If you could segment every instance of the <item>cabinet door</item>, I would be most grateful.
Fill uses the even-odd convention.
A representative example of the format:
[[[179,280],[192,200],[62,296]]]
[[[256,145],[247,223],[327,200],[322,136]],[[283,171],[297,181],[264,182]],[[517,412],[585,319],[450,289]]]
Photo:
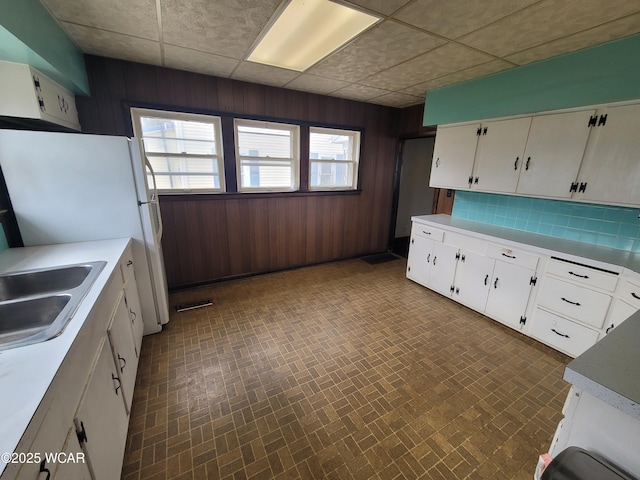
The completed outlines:
[[[93,473],[94,478],[102,480],[114,480],[120,478],[122,464],[127,435],[128,417],[121,396],[121,387],[118,375],[118,371],[115,367],[108,343],[105,339],[100,345],[97,360],[90,380],[88,384],[74,421],[76,428],[85,438],[81,444]]]
[[[435,242],[419,235],[413,235],[411,239],[407,264],[407,277],[412,280],[424,286],[427,286],[431,264],[431,260],[433,248]]]
[[[501,261],[496,261],[489,294],[485,310],[486,315],[512,327],[517,329],[521,329],[520,319],[525,314],[530,294],[532,289],[531,280],[534,274],[533,270],[521,267]]]
[[[118,369],[117,375],[121,381],[121,390],[127,412],[129,412],[132,400],[138,361],[138,356],[136,355],[135,344],[131,327],[129,313],[126,306],[124,295],[121,295],[115,310],[110,324],[107,331],[110,345],[113,355],[113,359]]]
[[[615,299],[613,303],[609,316],[603,328],[605,329],[605,333],[608,333],[616,327],[626,320],[638,310],[636,307],[629,304],[619,299]]]
[[[434,244],[431,262],[431,270],[428,281],[428,287],[441,293],[447,296],[451,296],[451,288],[453,285],[457,262],[456,257],[458,253],[458,248],[444,243]]]
[[[477,311],[482,312],[484,311],[487,298],[495,260],[491,258],[471,252],[463,252],[460,257],[456,272],[454,285],[455,287],[453,299],[460,302]]]
[[[78,440],[75,428],[73,428],[69,431],[61,457],[65,461],[60,463],[53,478],[60,480],[90,480],[92,479],[85,453],[83,452]]]
[[[134,265],[131,256],[129,256],[121,265],[122,272],[125,285],[125,303],[129,314],[136,352],[136,356],[139,357],[144,327],[138,290],[135,278]]]
[[[466,189],[470,188],[469,179],[473,173],[473,168],[478,140],[477,134],[480,123],[467,125],[438,127],[435,142],[430,179],[430,186],[455,189]]]
[[[483,125],[483,132],[480,138],[475,170],[474,188],[481,191],[514,193],[516,189],[518,178],[523,162],[523,156],[532,117],[523,118],[490,122],[486,123],[486,134]]]
[[[595,137],[590,143],[578,177],[580,188],[585,187],[583,193],[579,192],[574,198],[604,203],[640,205],[640,162],[637,155],[640,150],[640,105],[629,105],[609,108],[605,112],[607,117],[604,125],[593,127],[591,135]]]
[[[570,198],[572,194],[570,190],[571,184],[576,181],[591,129],[589,125],[589,119],[595,114],[595,110],[583,111],[551,115],[544,115],[533,117],[524,155],[522,168],[517,187],[517,193],[558,198]]]

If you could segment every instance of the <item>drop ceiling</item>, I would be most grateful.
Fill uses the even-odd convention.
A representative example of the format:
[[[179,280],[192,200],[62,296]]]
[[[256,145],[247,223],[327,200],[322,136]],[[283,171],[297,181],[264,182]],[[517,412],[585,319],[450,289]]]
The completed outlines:
[[[357,0],[341,2],[382,17],[382,21],[345,46],[302,73],[245,61],[252,46],[283,1],[271,0],[40,0],[84,53],[156,65],[245,81],[397,107],[405,107],[424,102],[425,91],[476,78],[632,35],[640,32],[640,1],[636,0],[411,0]]]

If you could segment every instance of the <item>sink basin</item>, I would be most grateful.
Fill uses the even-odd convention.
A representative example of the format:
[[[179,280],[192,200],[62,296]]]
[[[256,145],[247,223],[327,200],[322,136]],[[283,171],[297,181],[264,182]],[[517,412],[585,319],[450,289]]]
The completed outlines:
[[[59,266],[61,267],[16,272],[0,275],[0,351],[45,341],[60,335],[73,316],[81,302],[107,262],[91,262],[84,264]]]
[[[0,304],[0,343],[5,343],[16,342],[34,336],[43,332],[55,322],[59,315],[69,303],[71,296],[67,294],[37,298],[21,301]]]
[[[5,275],[0,276],[0,301],[10,300],[28,296],[46,294],[73,289],[80,285],[87,277],[93,269],[92,265],[79,265],[47,270],[31,271]]]

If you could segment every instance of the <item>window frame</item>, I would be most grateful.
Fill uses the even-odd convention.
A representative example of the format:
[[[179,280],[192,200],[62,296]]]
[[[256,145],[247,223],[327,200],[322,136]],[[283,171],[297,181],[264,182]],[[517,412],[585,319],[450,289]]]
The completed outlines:
[[[185,158],[210,158],[217,163],[218,171],[219,188],[157,188],[158,194],[165,195],[196,194],[217,194],[226,193],[225,164],[222,125],[222,117],[214,115],[200,114],[134,107],[130,107],[134,136],[138,141],[141,154],[146,161],[150,162],[144,143],[141,121],[141,117],[183,121],[191,121],[213,125],[216,148],[216,154],[207,155],[182,153],[180,154],[152,152],[152,155]],[[185,173],[176,173],[177,177]]]
[[[267,120],[257,120],[235,117],[233,118],[234,132],[234,145],[237,185],[237,193],[245,194],[248,193],[273,193],[296,192],[300,190],[300,165],[301,161],[300,146],[300,133],[301,125],[292,123],[282,122]],[[242,159],[251,159],[264,160],[266,157],[253,157],[240,154],[239,126],[245,126],[257,128],[276,128],[282,130],[288,130],[291,132],[292,156],[290,160],[292,165],[292,175],[290,187],[242,187]]]
[[[328,192],[351,191],[357,190],[358,186],[362,139],[362,132],[359,130],[309,125],[309,143],[308,166],[308,190],[314,192],[320,192],[324,191]],[[341,135],[354,137],[352,153],[353,159],[351,160],[325,159],[319,158],[311,158],[311,135],[314,133]],[[338,163],[353,164],[353,176],[351,185],[344,185],[331,187],[323,186],[312,186],[312,162],[321,163],[328,163],[333,164]]]

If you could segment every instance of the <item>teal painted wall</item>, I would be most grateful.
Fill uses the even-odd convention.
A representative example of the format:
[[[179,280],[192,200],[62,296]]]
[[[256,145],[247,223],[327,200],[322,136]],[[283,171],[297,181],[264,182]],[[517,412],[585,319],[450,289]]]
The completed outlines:
[[[68,89],[75,93],[89,94],[89,85],[82,53],[38,0],[0,0],[0,59],[20,63],[28,63]]]
[[[437,89],[427,92],[424,112],[423,125],[427,126],[498,117],[619,101],[640,98],[640,34],[620,40],[490,75],[485,77]]]
[[[0,224],[0,253],[8,248],[8,244],[4,231],[2,224]]]
[[[619,249],[640,252],[640,209],[614,206],[607,206],[555,200],[532,198],[464,191],[456,191],[452,216],[459,218],[571,240]]]

